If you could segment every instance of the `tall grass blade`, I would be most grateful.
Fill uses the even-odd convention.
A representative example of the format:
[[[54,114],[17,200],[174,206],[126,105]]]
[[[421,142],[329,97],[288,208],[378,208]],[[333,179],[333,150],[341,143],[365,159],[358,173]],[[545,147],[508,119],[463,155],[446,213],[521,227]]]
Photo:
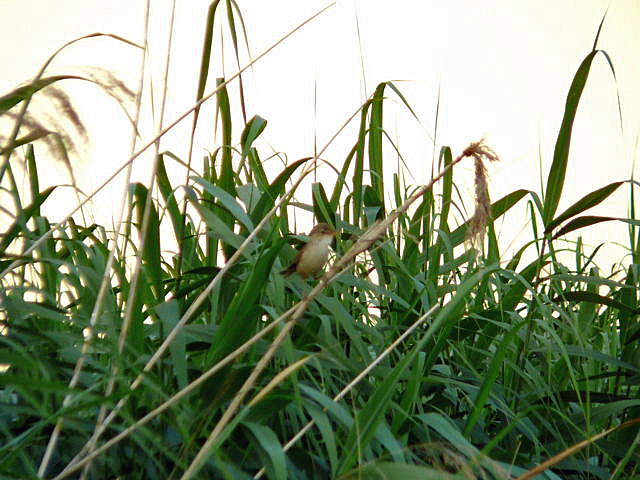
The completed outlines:
[[[543,221],[546,229],[551,223],[558,208],[563,188],[568,161],[572,130],[580,99],[586,83],[593,60],[599,51],[594,49],[584,59],[576,72],[568,93],[562,123],[556,142],[553,161],[548,177],[544,201]]]
[[[615,182],[592,192],[588,194],[575,203],[552,221],[546,226],[545,231],[546,234],[550,233],[554,228],[570,218],[583,212],[599,204],[607,198],[619,188],[624,182]]]

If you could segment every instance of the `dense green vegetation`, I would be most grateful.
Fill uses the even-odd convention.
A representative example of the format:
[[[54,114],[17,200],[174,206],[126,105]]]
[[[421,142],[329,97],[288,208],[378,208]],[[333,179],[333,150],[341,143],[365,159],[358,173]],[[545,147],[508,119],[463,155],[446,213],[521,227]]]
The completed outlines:
[[[255,144],[267,122],[257,114],[240,126],[231,124],[232,110],[242,99],[230,98],[225,81],[218,78],[214,96],[205,96],[214,26],[225,4],[214,0],[210,9],[197,100],[215,99],[222,141],[182,186],[167,174],[168,163],[181,160],[158,151],[154,185],[131,184],[123,226],[118,232],[71,217],[55,226],[41,212],[53,188],[39,189],[40,144],[53,140],[64,147],[64,135],[36,129],[26,119],[30,99],[70,77],[42,77],[0,98],[0,115],[9,116],[17,126],[4,137],[0,178],[15,219],[0,238],[0,362],[8,367],[0,376],[0,477],[5,478],[299,478],[505,479],[522,475],[551,458],[536,478],[619,479],[640,475],[640,322],[640,234],[633,207],[635,182],[619,182],[601,187],[559,213],[573,122],[596,49],[587,55],[573,78],[544,193],[519,189],[489,205],[483,162],[497,158],[481,141],[461,153],[442,147],[434,181],[423,187],[406,185],[401,170],[390,178],[383,173],[384,109],[389,96],[411,109],[394,83],[381,83],[357,114],[360,128],[334,182],[313,183],[313,198],[306,204],[291,202],[291,194],[316,165],[313,158],[291,162],[275,175],[266,172]],[[290,217],[295,208],[306,210],[338,231],[333,266],[322,279],[284,278],[278,273],[294,256]],[[561,242],[565,235],[606,220],[629,223],[629,255],[617,275],[605,278],[581,243]],[[503,257],[492,223],[523,201],[527,205],[533,229],[514,256]],[[476,214],[466,220],[454,216],[454,183],[457,162],[473,162],[476,170]],[[587,211],[623,186],[630,188],[631,216],[625,219],[589,216]],[[237,38],[238,12],[226,1],[228,27]],[[18,169],[26,168],[30,188],[22,192],[15,180]]]

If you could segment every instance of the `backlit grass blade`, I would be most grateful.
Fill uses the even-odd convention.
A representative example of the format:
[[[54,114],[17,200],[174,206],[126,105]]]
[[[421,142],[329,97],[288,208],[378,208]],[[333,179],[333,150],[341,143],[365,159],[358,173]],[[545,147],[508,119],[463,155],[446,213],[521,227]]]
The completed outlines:
[[[572,302],[587,302],[595,304],[604,305],[615,308],[630,314],[636,314],[640,313],[637,308],[624,304],[616,299],[604,296],[593,292],[585,291],[570,291],[568,292],[563,292],[561,296],[555,297],[551,301],[557,302],[562,300]]]
[[[446,171],[442,180],[442,197],[441,201],[442,203],[440,215],[440,230],[447,232],[449,231],[448,224],[448,215],[450,210],[452,199],[453,173],[453,169]],[[447,169],[452,162],[452,155],[450,147],[446,146],[441,148],[440,156],[443,163],[442,168]]]
[[[71,75],[58,75],[56,76],[46,77],[21,87],[16,88],[16,89],[0,98],[0,115],[6,112],[21,102],[32,97],[36,93],[48,86],[58,81],[71,79],[80,80],[86,80],[82,77]]]
[[[220,169],[220,177],[218,178],[219,186],[231,194],[235,196],[235,185],[234,172],[232,162],[232,127],[230,106],[230,102],[226,86],[223,86],[224,82],[223,78],[216,79],[216,86],[221,87],[216,94],[217,104],[218,108],[216,118],[219,114],[222,131],[222,143],[221,147],[222,155],[222,163]]]
[[[369,157],[369,167],[371,179],[371,185],[383,212],[384,210],[384,179],[382,151],[383,123],[383,112],[384,90],[386,83],[382,83],[377,86],[372,99],[369,127],[369,147],[368,151]]]
[[[333,192],[331,196],[330,203],[331,205],[338,206],[343,193],[344,188],[346,184],[347,174],[357,150],[357,146],[354,146],[349,153],[343,162],[341,170],[336,181]],[[348,215],[348,210],[343,213]]]
[[[448,220],[448,216],[450,209],[452,198],[453,174],[453,169],[449,169],[444,175],[442,183],[442,193],[441,208],[439,228],[440,232],[445,235],[449,233]],[[429,252],[429,270],[428,272],[430,281],[435,283],[439,274],[440,260],[443,242],[440,234]],[[449,147],[443,147],[440,152],[439,164],[443,164],[441,168],[446,169],[452,162],[452,155]]]
[[[33,145],[28,145],[27,150],[25,157],[27,165],[28,176],[29,180],[29,184],[31,196],[31,202],[33,205],[37,204],[37,198],[40,192],[37,165],[35,157],[34,149]],[[40,209],[36,208],[33,212],[34,217],[40,216]]]
[[[552,165],[548,176],[544,202],[543,221],[546,228],[551,223],[558,207],[563,189],[567,166],[573,125],[577,111],[578,105],[588,77],[592,62],[598,52],[594,50],[583,60],[575,75],[567,96],[564,115],[556,143]]]
[[[38,128],[21,137],[16,139],[12,144],[6,147],[0,149],[0,156],[23,145],[28,144],[45,137],[51,133],[47,130]]]
[[[297,169],[310,159],[310,156],[299,160],[287,166],[269,186],[267,190],[263,194],[254,209],[250,215],[251,219],[255,223],[259,222],[270,209],[273,208],[278,197],[284,193],[286,185],[286,183]]]
[[[638,302],[636,275],[634,266],[630,266],[627,270],[626,274],[625,283],[626,288],[622,289],[619,294],[619,298],[620,302],[627,305],[635,311],[638,310]],[[634,328],[631,321],[635,313],[621,311],[620,322],[620,333],[619,338],[622,345],[627,344],[627,340]],[[640,328],[636,331],[640,332]]]
[[[244,240],[243,236],[238,234],[223,221],[220,215],[222,213],[230,215],[225,212],[221,212],[221,209],[197,200],[195,194],[190,194],[188,198],[207,225],[208,230],[207,235],[214,239],[218,239],[225,244],[232,248],[238,248]]]
[[[592,192],[588,194],[575,203],[547,225],[545,229],[545,233],[550,233],[554,228],[570,218],[583,212],[599,204],[607,198],[619,188],[624,182],[615,182]]]
[[[242,133],[241,137],[242,155],[241,161],[242,163],[248,154],[254,142],[261,133],[263,132],[267,125],[267,121],[258,115],[256,115],[250,119]]]
[[[163,153],[161,154],[158,162],[156,180],[170,218],[176,238],[181,227],[181,223],[182,223],[180,210],[174,194],[174,191],[168,176],[165,166]],[[187,237],[189,234],[191,229],[187,228]]]
[[[353,211],[352,220],[355,225],[361,227],[364,225],[364,217],[362,212],[363,198],[363,193],[364,157],[366,140],[367,124],[367,117],[368,111],[371,105],[371,99],[362,106],[360,118],[360,124],[357,141],[354,148],[356,149],[354,169],[352,178],[353,198]]]
[[[582,216],[574,219],[566,224],[553,235],[552,238],[555,239],[567,234],[573,231],[589,226],[608,221],[619,220],[615,217],[589,216]]]
[[[213,0],[208,8],[207,21],[205,28],[205,35],[200,70],[198,85],[196,96],[196,101],[202,100],[206,86],[211,58],[211,53],[213,38],[213,32],[216,10],[221,0]],[[195,127],[197,123],[199,112],[199,105],[194,112],[193,130],[195,131]]]
[[[55,189],[55,185],[54,187],[50,187],[35,195],[35,201],[30,206],[24,207],[16,219],[3,234],[0,240],[0,253],[4,253],[9,245],[23,232],[27,238],[29,231],[27,227],[27,221],[33,217],[39,210],[41,206]]]
[[[163,276],[161,262],[159,222],[157,210],[147,189],[144,185],[137,183],[132,186],[132,195],[134,199],[134,205],[137,216],[137,225],[138,229],[142,229],[143,216],[146,203],[151,202],[151,209],[149,214],[146,233],[140,232],[140,236],[145,235],[145,240],[142,255],[145,273],[154,291],[155,296],[158,300],[163,298],[162,280]]]
[[[312,185],[313,203],[313,209],[315,217],[318,222],[323,222],[335,226],[336,224],[336,208],[330,204],[326,196],[322,183],[315,183]]]
[[[238,37],[236,29],[236,23],[234,13],[234,6],[245,35],[245,41],[248,47],[248,41],[241,12],[236,2],[232,0],[226,0],[227,20],[231,37],[238,70],[241,69],[239,54],[239,50]],[[246,123],[247,118],[244,95],[244,85],[241,73],[238,77],[239,95],[243,121]]]
[[[236,221],[246,229],[250,231],[253,230],[253,223],[249,217],[245,212],[242,206],[237,202],[235,198],[226,191],[214,185],[199,177],[193,177],[194,181],[199,184],[219,203],[216,203],[233,216],[234,222]]]

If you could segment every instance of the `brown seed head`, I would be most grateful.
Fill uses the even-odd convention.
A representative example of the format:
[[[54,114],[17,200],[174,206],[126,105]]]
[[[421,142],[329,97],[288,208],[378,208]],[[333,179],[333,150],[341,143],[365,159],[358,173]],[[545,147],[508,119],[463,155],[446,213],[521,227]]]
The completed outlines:
[[[488,160],[492,162],[500,160],[494,151],[484,144],[484,139],[478,142],[473,143],[463,152],[464,156],[470,156],[474,158],[475,170],[475,210],[474,214],[470,220],[467,230],[466,240],[470,243],[472,248],[477,248],[482,245],[486,226],[490,216],[490,202],[488,190],[487,172],[483,161]]]

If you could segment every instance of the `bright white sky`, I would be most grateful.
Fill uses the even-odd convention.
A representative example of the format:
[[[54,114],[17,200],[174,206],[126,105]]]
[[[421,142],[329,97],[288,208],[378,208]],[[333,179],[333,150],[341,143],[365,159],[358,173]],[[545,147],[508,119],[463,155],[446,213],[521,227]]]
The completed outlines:
[[[470,142],[485,137],[503,161],[490,167],[490,189],[493,200],[521,187],[540,192],[540,162],[546,179],[569,85],[578,66],[591,49],[597,29],[609,2],[599,0],[459,1],[344,0],[315,20],[255,65],[245,78],[248,117],[258,114],[269,121],[260,145],[263,157],[271,150],[285,153],[290,161],[312,154],[326,142],[381,81],[394,80],[420,119],[419,124],[392,97],[385,108],[385,125],[412,171],[407,183],[423,183],[430,173],[433,128],[439,89],[440,99],[436,153],[442,145],[450,145],[455,155]],[[570,163],[561,211],[582,196],[610,182],[630,178],[638,154],[636,145],[640,124],[640,5],[636,0],[612,0],[598,46],[609,53],[616,71],[617,84],[603,56],[595,60],[575,122]],[[0,63],[4,66],[0,81],[0,94],[31,78],[55,49],[75,37],[94,32],[111,32],[142,44],[144,2],[127,0],[91,1],[5,0],[0,2]],[[80,187],[88,194],[128,158],[130,131],[120,110],[94,87],[66,83],[93,142],[74,163]],[[178,1],[165,121],[171,121],[191,106],[195,97],[208,1]],[[239,0],[253,58],[310,15],[328,3],[319,1],[279,0]],[[73,73],[86,64],[111,70],[135,90],[139,73],[139,51],[111,40],[91,39],[70,47],[53,64],[50,73]],[[155,0],[150,15],[151,80],[162,86],[162,67],[165,60],[171,2]],[[97,220],[108,224],[122,189],[117,184],[94,202]],[[212,149],[212,109],[204,109],[194,157],[197,166],[205,150]],[[355,139],[355,122],[323,156],[339,166]],[[607,224],[607,228],[584,231],[589,244],[607,239],[627,243],[626,226]],[[626,216],[629,190],[624,186],[615,197],[591,213]],[[162,144],[185,159],[190,119]],[[526,224],[521,212],[510,216],[501,228],[504,246]],[[471,205],[471,164],[454,173],[469,209]],[[225,74],[235,73],[230,39],[224,26]],[[217,50],[207,91],[212,91],[215,77],[223,74]],[[52,173],[46,177],[52,183],[68,183],[67,175]],[[619,126],[616,88],[621,99],[624,133]],[[391,173],[397,159],[390,150],[385,160]],[[149,156],[140,158],[139,173],[148,171]],[[61,216],[70,202],[59,195]],[[222,13],[216,27],[216,39],[220,38]],[[235,122],[235,141],[241,133],[240,122]],[[231,92],[232,106],[239,110],[237,97]],[[244,48],[241,64],[249,59]],[[183,182],[183,173],[173,184]],[[309,192],[299,191],[301,200]]]

